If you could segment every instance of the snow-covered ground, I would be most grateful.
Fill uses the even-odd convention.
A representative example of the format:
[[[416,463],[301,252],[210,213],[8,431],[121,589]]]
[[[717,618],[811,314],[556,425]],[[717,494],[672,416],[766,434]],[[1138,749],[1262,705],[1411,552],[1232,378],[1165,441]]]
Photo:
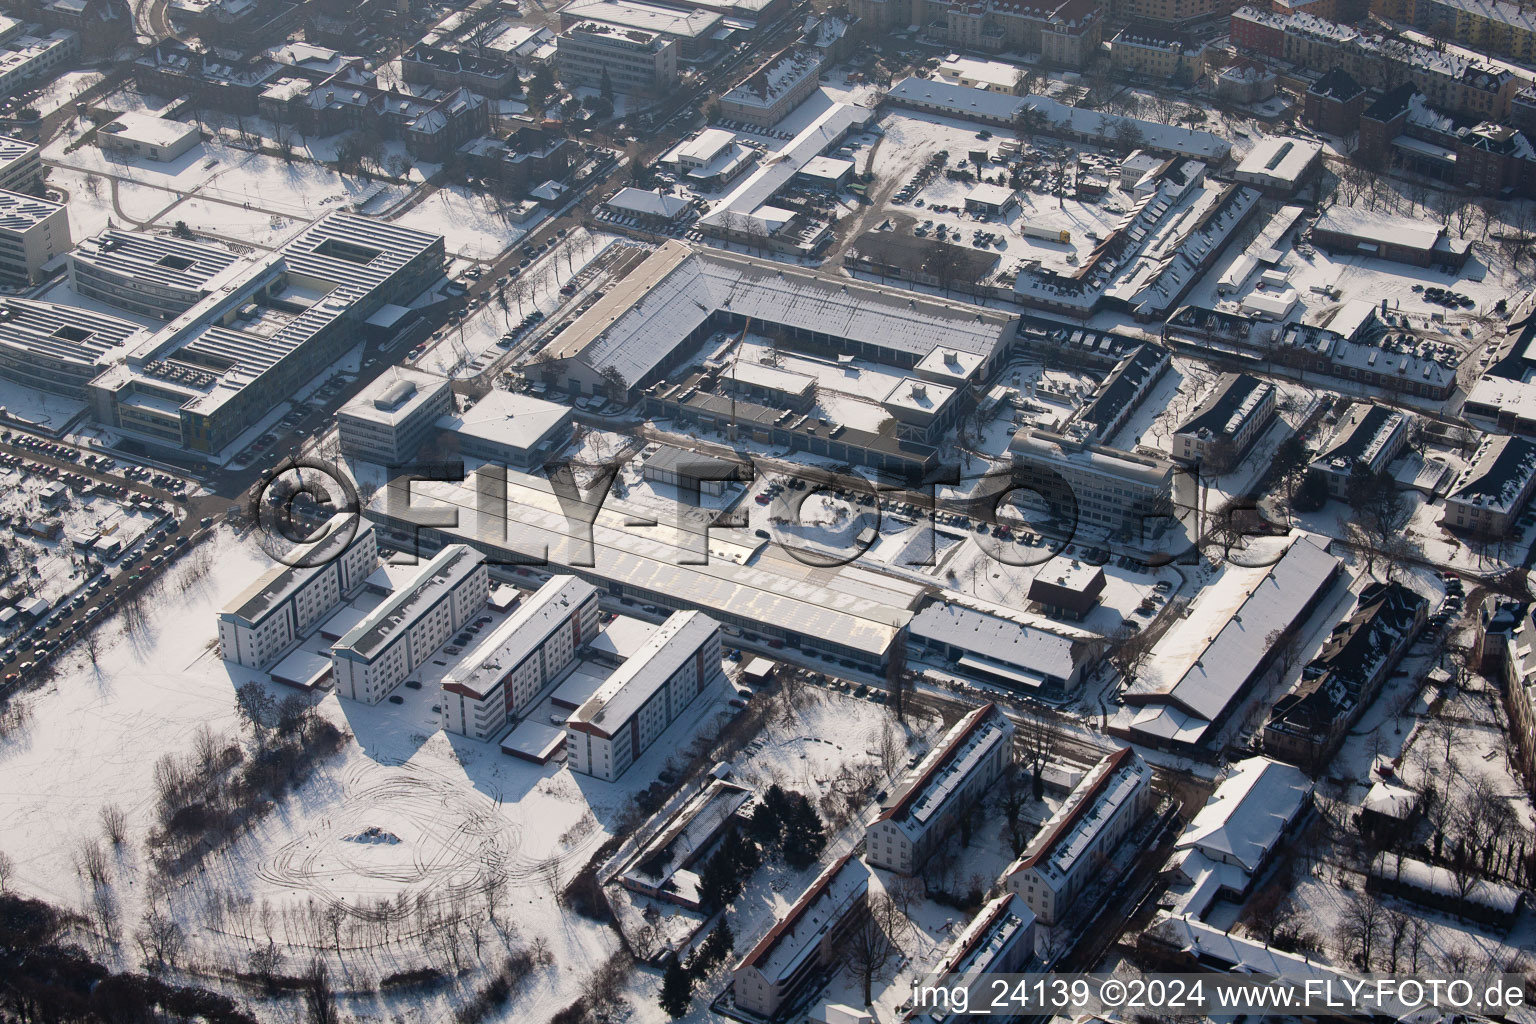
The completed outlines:
[[[402,225],[444,234],[447,252],[476,259],[491,259],[504,251],[540,222],[542,214],[520,224],[512,221],[505,208],[495,197],[473,192],[459,185],[437,189],[397,218],[396,222]]]

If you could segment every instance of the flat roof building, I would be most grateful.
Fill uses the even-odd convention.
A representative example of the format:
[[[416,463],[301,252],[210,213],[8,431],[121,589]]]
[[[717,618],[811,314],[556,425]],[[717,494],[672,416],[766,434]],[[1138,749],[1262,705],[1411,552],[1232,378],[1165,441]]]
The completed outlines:
[[[1267,136],[1260,139],[1239,162],[1234,172],[1236,181],[1255,186],[1271,196],[1290,196],[1318,174],[1322,165],[1322,144],[1301,138]]]
[[[0,191],[0,280],[16,284],[35,284],[42,280],[44,265],[71,247],[71,238],[67,211],[64,205],[22,193]]]
[[[137,314],[167,320],[181,314],[243,273],[245,268],[239,255],[219,246],[162,234],[110,229],[79,243],[68,255],[70,283],[75,292]]]
[[[556,39],[557,55],[562,81],[596,87],[606,78],[613,89],[625,93],[665,89],[676,81],[680,48],[676,39],[659,33],[633,28],[624,28],[598,21],[584,20],[567,27]]]
[[[454,435],[460,456],[468,459],[478,459],[526,471],[538,471],[572,440],[574,427],[571,408],[561,404],[493,388],[488,394],[462,413],[446,415],[438,423],[438,428]]]
[[[374,705],[389,694],[485,606],[489,590],[489,578],[484,555],[466,545],[458,544],[446,546],[403,585],[332,646],[332,660],[338,695]]]
[[[981,798],[1012,764],[1013,724],[997,705],[990,703],[962,717],[918,765],[905,774],[881,802],[879,811],[865,826],[865,859],[870,865],[906,874],[916,874],[948,837],[963,814]]]
[[[1096,527],[1140,539],[1144,529],[1154,526],[1171,512],[1174,466],[1170,461],[1156,454],[1133,453],[1026,425],[1013,438],[1009,447],[1020,481],[1035,489],[1021,493],[1025,507],[1049,515],[1058,525]]]
[[[553,575],[513,613],[479,638],[442,681],[447,731],[488,742],[529,707],[536,696],[574,662],[577,652],[598,634],[600,613],[596,589],[574,576]]]
[[[1023,692],[1057,698],[1073,691],[1093,664],[1090,653],[1099,635],[1021,612],[952,594],[946,599],[930,601],[913,618],[908,631],[913,643],[939,657],[951,659],[957,668],[983,680]]]
[[[240,277],[201,301],[137,346],[119,363],[90,384],[97,419],[150,442],[198,453],[216,454],[356,343],[359,327],[389,301],[407,301],[441,276],[444,262],[443,236],[347,214],[332,214],[314,223],[278,250],[249,261]]]
[[[166,163],[176,160],[201,143],[201,133],[196,126],[166,118],[135,111],[128,111],[118,115],[110,122],[98,128],[93,138],[97,146],[102,149]]]
[[[617,780],[701,692],[723,676],[719,624],[699,611],[674,612],[586,703],[570,716],[566,724],[568,761],[572,770],[610,781]]]
[[[24,140],[0,135],[0,190],[38,195],[42,191],[44,178],[40,147]]]
[[[296,549],[295,556],[265,572],[220,610],[218,621],[221,658],[250,668],[263,669],[317,624],[330,617],[350,594],[357,591],[378,566],[377,538],[373,524],[352,515],[342,514],[333,517],[325,526],[322,539]]]
[[[641,0],[571,0],[559,9],[561,28],[569,28],[583,21],[602,23],[624,29],[634,29],[657,34],[677,41],[680,47],[679,56],[685,60],[696,60],[720,48],[728,33],[723,14],[698,7],[673,6]]]
[[[88,383],[115,361],[121,360],[129,349],[149,333],[134,322],[70,305],[0,296],[0,375],[28,386],[78,399],[86,397]]]
[[[386,466],[402,465],[411,460],[421,446],[435,435],[439,420],[451,411],[453,400],[451,383],[448,379],[407,367],[394,367],[382,374],[336,411],[340,450],[347,456]]]

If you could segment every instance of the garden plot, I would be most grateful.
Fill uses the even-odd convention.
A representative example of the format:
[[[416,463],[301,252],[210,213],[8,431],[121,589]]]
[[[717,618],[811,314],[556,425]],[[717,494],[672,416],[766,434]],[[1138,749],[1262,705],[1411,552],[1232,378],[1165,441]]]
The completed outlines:
[[[53,604],[76,591],[91,575],[82,556],[76,552],[70,536],[77,534],[102,534],[117,538],[126,551],[163,517],[162,513],[127,507],[101,495],[83,497],[71,491],[63,507],[46,507],[40,497],[42,488],[52,482],[45,478],[11,469],[0,469],[0,486],[5,494],[0,510],[20,524],[60,524],[62,532],[51,540],[29,534],[23,526],[2,529],[8,536],[4,547],[10,570],[18,575],[18,584]]]

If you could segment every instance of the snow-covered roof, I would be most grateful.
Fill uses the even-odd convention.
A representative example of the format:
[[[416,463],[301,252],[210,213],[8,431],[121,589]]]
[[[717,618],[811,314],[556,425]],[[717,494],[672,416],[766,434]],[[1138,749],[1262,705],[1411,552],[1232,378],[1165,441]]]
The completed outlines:
[[[1322,144],[1303,139],[1277,136],[1266,136],[1257,142],[1238,164],[1236,170],[1239,180],[1251,179],[1290,183],[1295,183],[1322,153]]]
[[[603,203],[605,206],[614,210],[670,220],[680,216],[689,209],[689,203],[680,198],[634,187],[624,187]]]
[[[220,618],[253,626],[259,625],[273,610],[306,585],[317,574],[322,572],[344,552],[365,541],[374,528],[373,524],[346,514],[338,514],[323,527],[324,537],[313,545],[296,546],[288,564],[276,565],[260,576],[221,608]]]
[[[1001,664],[1060,679],[1070,678],[1091,634],[1078,632],[1042,618],[1021,622],[1022,615],[1011,617],[947,600],[934,600],[913,616],[910,628],[913,637],[929,643],[943,643]]]
[[[1176,843],[1177,848],[1196,848],[1215,861],[1238,864],[1249,875],[1257,871],[1311,796],[1312,784],[1298,768],[1264,757],[1252,757],[1234,763],[1233,770],[1191,821]]]
[[[1007,748],[1015,731],[1012,723],[996,705],[990,703],[971,712],[958,721],[926,757],[905,776],[882,802],[876,817],[870,822],[893,821],[914,843],[944,817],[943,809],[975,770],[1001,746]]]
[[[332,647],[336,655],[366,662],[379,655],[397,638],[408,632],[416,622],[480,568],[485,560],[483,554],[463,544],[449,544],[420,568],[410,583],[399,589],[370,613]]]
[[[1502,435],[1488,435],[1483,438],[1470,464],[1460,475],[1445,501],[1509,514],[1528,498],[1536,472],[1536,443],[1521,437]]]
[[[633,272],[613,286],[565,331],[551,352],[557,358],[577,358],[597,370],[613,369],[630,385],[648,378],[688,335],[717,311],[727,310],[761,323],[791,326],[883,348],[902,350],[917,360],[941,345],[990,357],[1007,343],[1014,320],[1009,316],[979,307],[919,296],[905,290],[831,277],[780,263],[713,249],[696,250],[681,242],[669,241]]]
[[[1373,245],[1385,245],[1429,251],[1433,249],[1445,231],[1444,227],[1430,220],[1395,216],[1335,203],[1324,210],[1314,225],[1314,229],[1352,237]]]
[[[338,417],[357,420],[383,426],[395,426],[407,420],[425,405],[441,400],[443,393],[452,386],[446,378],[404,366],[390,368],[367,385],[337,411]]]
[[[788,977],[815,951],[826,936],[867,892],[871,873],[869,868],[850,851],[829,866],[741,960],[735,969],[755,968],[773,985]]]
[[[639,651],[625,661],[593,696],[570,716],[568,727],[609,737],[614,736],[719,629],[716,621],[698,611],[680,611],[672,614],[646,641]]]
[[[494,389],[463,413],[443,416],[437,423],[440,428],[495,444],[527,449],[536,447],[544,438],[566,426],[572,420],[572,410],[565,405],[498,389]]]
[[[508,675],[516,670],[579,610],[597,592],[591,584],[570,575],[553,575],[514,613],[480,638],[444,678],[442,684],[444,690],[478,699],[485,697]]]
[[[1154,738],[1196,742],[1213,723],[1222,719],[1234,700],[1266,661],[1277,636],[1300,621],[1321,590],[1333,582],[1341,564],[1310,535],[1293,536],[1284,555],[1270,567],[1251,568],[1229,563],[1219,580],[1204,589],[1187,616],[1165,632],[1124,697],[1134,710],[1129,730]]]
[[[1057,890],[1063,888],[1079,867],[1093,862],[1083,859],[1098,834],[1121,814],[1150,783],[1151,771],[1146,762],[1129,746],[1104,757],[1072,791],[1049,820],[1042,825],[1021,856],[1005,870],[1004,877],[1009,878],[1022,871],[1033,871],[1041,882]]]

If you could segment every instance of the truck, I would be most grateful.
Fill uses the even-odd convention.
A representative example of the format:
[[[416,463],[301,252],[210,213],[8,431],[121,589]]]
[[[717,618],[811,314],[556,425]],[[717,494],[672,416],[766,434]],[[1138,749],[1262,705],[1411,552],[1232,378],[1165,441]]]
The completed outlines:
[[[1021,225],[1020,231],[1024,236],[1062,243],[1071,243],[1071,231],[1045,226],[1026,224]]]

